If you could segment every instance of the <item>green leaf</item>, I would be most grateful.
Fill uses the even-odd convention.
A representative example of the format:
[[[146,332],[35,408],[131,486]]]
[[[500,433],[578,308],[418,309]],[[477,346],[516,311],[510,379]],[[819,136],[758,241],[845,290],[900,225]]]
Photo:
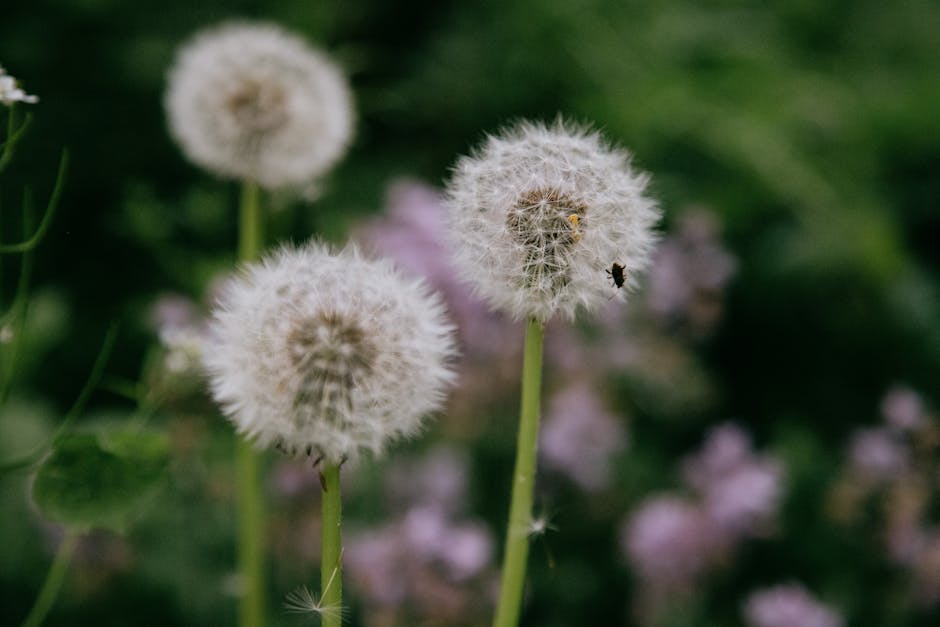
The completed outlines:
[[[58,438],[49,457],[40,466],[32,488],[33,500],[44,517],[79,530],[102,527],[118,531],[125,530],[132,515],[157,492],[165,478],[168,459],[168,442],[162,434],[114,428],[93,433],[67,433]]]

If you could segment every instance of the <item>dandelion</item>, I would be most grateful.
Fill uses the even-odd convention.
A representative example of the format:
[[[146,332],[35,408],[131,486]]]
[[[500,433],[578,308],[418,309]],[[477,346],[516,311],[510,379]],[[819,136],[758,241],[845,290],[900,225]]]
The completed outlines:
[[[519,432],[499,605],[494,625],[504,627],[518,624],[528,551],[538,432],[543,334],[544,324],[558,313],[571,320],[579,308],[590,310],[636,285],[639,272],[647,265],[655,239],[652,228],[660,215],[654,202],[643,195],[649,177],[632,169],[628,152],[608,144],[598,133],[560,119],[551,125],[522,121],[489,138],[476,153],[459,159],[446,190],[446,203],[454,257],[458,271],[494,309],[505,311],[515,319],[528,319],[524,352]],[[615,285],[609,281],[615,271]]]
[[[300,249],[285,248],[252,266],[229,284],[216,312],[204,358],[211,376],[214,396],[240,432],[261,447],[273,447],[292,455],[309,454],[334,464],[365,451],[380,453],[392,439],[419,431],[424,417],[441,405],[445,388],[454,379],[449,364],[454,352],[452,330],[438,297],[429,293],[422,281],[403,278],[389,262],[366,260],[352,247],[333,255],[325,245],[312,244]]]
[[[446,319],[442,303],[421,281],[404,278],[389,262],[365,260],[354,247],[333,254],[326,245],[313,243],[301,248],[286,247],[255,264],[247,265],[240,276],[227,284],[210,327],[210,336],[203,353],[214,396],[239,432],[261,447],[274,447],[289,455],[308,455],[322,461],[321,478],[323,489],[322,511],[321,596],[316,609],[339,607],[342,597],[341,507],[339,473],[341,463],[364,452],[380,453],[393,439],[416,433],[427,415],[442,403],[445,387],[454,379],[449,365],[454,353],[453,329]],[[324,626],[339,626],[340,617],[324,615]]]
[[[4,68],[0,65],[0,103],[8,106],[12,106],[17,102],[21,102],[29,104],[34,104],[38,102],[38,96],[26,94],[24,90],[20,87],[16,79],[8,74]]]
[[[251,181],[267,188],[308,184],[331,167],[346,150],[352,133],[353,118],[351,98],[345,78],[331,60],[299,38],[274,25],[259,23],[229,23],[200,32],[181,50],[169,75],[169,84],[165,99],[171,133],[189,159],[198,165],[222,177]]]
[[[597,133],[560,119],[550,126],[523,121],[488,139],[479,151],[458,161],[446,192],[456,259],[461,273],[494,308],[506,311],[517,319],[534,318],[544,322],[557,313],[572,319],[578,308],[592,309],[624,291],[612,288],[605,272],[615,263],[622,266],[627,286],[635,286],[640,272],[646,267],[655,239],[652,229],[660,214],[654,202],[644,195],[649,176],[633,169],[628,152],[610,145]]]

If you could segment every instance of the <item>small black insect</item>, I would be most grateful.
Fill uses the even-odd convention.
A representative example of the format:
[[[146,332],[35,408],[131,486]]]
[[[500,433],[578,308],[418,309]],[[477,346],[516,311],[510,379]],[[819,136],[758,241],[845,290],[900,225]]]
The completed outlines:
[[[624,267],[614,261],[610,270],[606,270],[607,275],[612,279],[614,284],[618,289],[623,287],[625,280]]]

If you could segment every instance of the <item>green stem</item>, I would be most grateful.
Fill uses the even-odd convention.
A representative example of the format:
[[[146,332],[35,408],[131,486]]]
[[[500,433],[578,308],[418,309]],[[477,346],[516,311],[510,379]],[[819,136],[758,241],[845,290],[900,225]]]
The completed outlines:
[[[244,587],[240,601],[239,614],[239,627],[263,627],[265,611],[264,542],[263,506],[260,473],[260,460],[250,444],[239,438],[237,448],[238,509],[239,521],[239,568]],[[262,249],[263,235],[263,216],[260,205],[260,196],[258,186],[250,182],[244,182],[241,195],[238,255],[241,262],[249,262],[257,259]]]
[[[326,464],[323,469],[322,522],[321,591],[320,606],[323,610],[322,615],[322,627],[340,627],[342,622],[342,554],[341,531],[341,496],[339,479],[340,465]]]
[[[533,501],[539,419],[542,358],[543,330],[541,322],[531,318],[526,328],[522,381],[520,419],[509,520],[507,528],[501,587],[494,627],[514,627],[518,624],[525,579]]]
[[[58,596],[76,546],[78,536],[74,531],[69,530],[61,543],[38,596],[31,611],[20,627],[38,627],[46,617]]]
[[[243,183],[240,202],[240,221],[238,254],[240,262],[250,262],[256,260],[259,256],[263,246],[264,230],[264,222],[260,204],[260,190],[256,183],[247,181]]]

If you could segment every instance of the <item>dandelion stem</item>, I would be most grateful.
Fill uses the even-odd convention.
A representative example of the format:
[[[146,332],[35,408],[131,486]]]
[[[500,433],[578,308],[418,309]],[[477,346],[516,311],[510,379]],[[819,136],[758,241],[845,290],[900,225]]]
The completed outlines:
[[[255,182],[245,181],[241,191],[240,214],[239,245],[239,262],[251,262],[258,258],[263,247],[264,227],[263,215],[260,204],[260,191],[258,186]]]
[[[239,488],[238,512],[239,518],[239,568],[244,587],[240,601],[239,614],[239,627],[260,627],[264,626],[265,587],[264,570],[264,543],[263,505],[261,492],[260,465],[258,456],[249,443],[239,438],[237,444],[237,473]],[[256,183],[244,182],[241,195],[239,242],[239,261],[244,262],[253,261],[260,255],[263,239],[263,216],[260,205],[259,189]]]
[[[341,531],[341,498],[339,478],[340,468],[339,464],[325,464],[322,470],[323,479],[322,514],[321,596],[320,603],[323,608],[340,608],[342,603],[342,554]],[[341,612],[323,612],[322,627],[340,627],[342,616]]]
[[[75,531],[69,530],[61,543],[38,596],[29,614],[23,622],[21,627],[38,627],[44,620],[55,602],[60,590],[77,543],[77,535]]]
[[[541,322],[533,318],[529,320],[526,330],[522,380],[520,419],[510,512],[506,535],[501,587],[494,627],[514,627],[518,624],[525,577],[529,543],[529,532],[532,514],[539,416],[542,358],[543,330]]]

